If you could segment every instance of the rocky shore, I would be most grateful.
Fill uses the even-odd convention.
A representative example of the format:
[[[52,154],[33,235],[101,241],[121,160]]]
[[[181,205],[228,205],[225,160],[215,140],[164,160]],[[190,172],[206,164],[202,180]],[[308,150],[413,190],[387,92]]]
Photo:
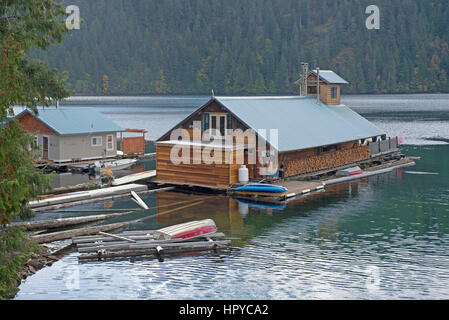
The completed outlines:
[[[42,246],[42,253],[38,254],[33,253],[28,261],[22,267],[18,275],[21,280],[23,280],[30,276],[34,274],[41,269],[47,266],[51,266],[55,262],[59,260],[56,256],[52,255],[47,247]]]

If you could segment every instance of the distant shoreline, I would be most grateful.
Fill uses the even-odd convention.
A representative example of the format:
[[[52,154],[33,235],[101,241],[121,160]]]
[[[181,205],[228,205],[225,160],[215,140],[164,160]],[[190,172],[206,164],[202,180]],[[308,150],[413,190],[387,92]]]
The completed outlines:
[[[177,93],[179,94],[110,94],[106,95],[84,94],[75,94],[70,96],[69,98],[74,97],[158,97],[162,98],[167,97],[173,98],[174,97],[188,97],[192,98],[197,97],[209,97],[211,94],[183,94]],[[353,96],[362,95],[367,96],[372,95],[372,96],[395,95],[399,96],[402,95],[449,95],[449,92],[423,92],[419,93],[342,93],[342,99],[345,96]],[[268,96],[266,97],[275,96],[297,96],[297,94],[242,94],[238,95],[238,94],[225,95],[217,93],[216,96],[230,96],[228,97],[237,96]]]

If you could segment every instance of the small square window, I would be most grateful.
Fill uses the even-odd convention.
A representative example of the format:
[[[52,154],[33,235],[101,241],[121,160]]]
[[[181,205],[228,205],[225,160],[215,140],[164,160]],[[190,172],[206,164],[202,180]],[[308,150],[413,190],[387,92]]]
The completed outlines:
[[[91,140],[91,145],[94,146],[102,146],[102,137],[100,136],[95,136],[97,137],[92,137]]]

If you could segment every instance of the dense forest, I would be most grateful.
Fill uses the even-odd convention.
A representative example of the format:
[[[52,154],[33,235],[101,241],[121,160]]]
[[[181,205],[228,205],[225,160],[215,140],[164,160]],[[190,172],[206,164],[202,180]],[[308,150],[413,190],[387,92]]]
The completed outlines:
[[[342,90],[347,93],[449,92],[449,0],[374,0],[380,11],[380,30],[367,30],[365,22],[369,16],[364,9],[374,1],[337,0],[111,0],[65,0],[64,5],[79,5],[82,22],[80,30],[74,30],[61,45],[55,45],[47,52],[34,51],[31,57],[40,59],[68,75],[67,87],[78,94],[207,94],[213,89],[216,94],[284,94],[297,92],[296,82],[300,72],[300,62],[309,62],[311,68],[332,69],[351,83]]]

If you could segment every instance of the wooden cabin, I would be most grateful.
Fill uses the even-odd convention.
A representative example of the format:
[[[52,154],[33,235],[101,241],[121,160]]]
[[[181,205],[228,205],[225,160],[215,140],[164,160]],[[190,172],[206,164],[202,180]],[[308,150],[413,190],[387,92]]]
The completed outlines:
[[[312,90],[305,96],[269,97],[213,97],[156,141],[156,159],[157,181],[174,184],[201,186],[213,188],[227,188],[239,181],[238,170],[243,163],[248,169],[250,180],[255,181],[279,177],[283,173],[283,178],[341,166],[370,158],[370,149],[363,143],[367,139],[385,136],[385,133],[361,116],[340,102],[340,86],[347,82],[334,74],[320,71],[320,102]],[[206,154],[217,145],[223,145],[223,154],[215,158],[224,160],[219,164],[207,164],[197,155]],[[179,156],[182,148],[189,147],[188,152],[183,152],[184,163],[173,162],[173,155]],[[255,142],[241,136],[249,130],[256,132]],[[274,153],[277,157],[277,161],[267,161]],[[309,75],[310,81],[314,79],[313,70]],[[226,145],[226,141],[234,141],[232,146]],[[243,162],[229,161],[243,158]]]
[[[319,70],[320,84],[320,100],[327,105],[339,105],[341,96],[341,85],[349,83],[334,72],[330,70]],[[316,84],[318,76],[317,70],[312,70],[307,77],[307,96],[317,96],[317,88]]]

